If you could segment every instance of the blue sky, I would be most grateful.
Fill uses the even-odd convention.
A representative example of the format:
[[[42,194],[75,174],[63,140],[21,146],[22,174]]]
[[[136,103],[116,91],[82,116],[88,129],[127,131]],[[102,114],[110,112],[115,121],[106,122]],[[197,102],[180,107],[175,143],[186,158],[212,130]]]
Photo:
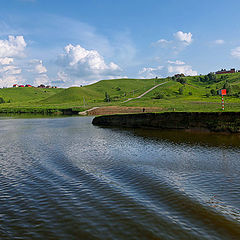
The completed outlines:
[[[125,77],[132,78],[146,78],[171,76],[176,73],[183,73],[187,75],[203,74],[223,68],[229,68],[234,67],[240,70],[240,2],[236,0],[200,0],[121,0],[117,1],[111,0],[61,0],[1,0],[0,15],[0,87],[9,86],[15,83],[22,84],[47,84],[65,87],[89,84],[102,79],[119,78]]]

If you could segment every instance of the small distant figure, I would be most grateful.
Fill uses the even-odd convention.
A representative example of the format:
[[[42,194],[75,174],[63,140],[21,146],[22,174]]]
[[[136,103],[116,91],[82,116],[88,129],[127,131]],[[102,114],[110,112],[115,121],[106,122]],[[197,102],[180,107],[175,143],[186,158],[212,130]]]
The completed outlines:
[[[145,112],[145,108],[143,108],[143,112]]]

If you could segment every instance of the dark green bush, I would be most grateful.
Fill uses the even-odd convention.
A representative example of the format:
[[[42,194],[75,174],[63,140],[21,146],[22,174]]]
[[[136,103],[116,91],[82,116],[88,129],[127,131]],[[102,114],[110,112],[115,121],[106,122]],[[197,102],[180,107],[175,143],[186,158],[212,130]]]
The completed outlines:
[[[183,95],[183,91],[184,91],[183,87],[180,87],[179,90],[178,90],[180,95]]]
[[[4,99],[1,97],[0,98],[0,104],[5,103]]]
[[[165,96],[161,93],[155,93],[153,98],[156,99],[163,99],[164,97]]]

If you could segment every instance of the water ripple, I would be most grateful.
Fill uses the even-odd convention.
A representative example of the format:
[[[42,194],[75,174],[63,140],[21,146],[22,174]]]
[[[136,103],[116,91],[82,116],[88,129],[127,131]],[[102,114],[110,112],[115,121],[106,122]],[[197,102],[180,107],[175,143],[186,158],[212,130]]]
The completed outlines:
[[[91,118],[58,118],[54,119],[0,119],[0,223],[0,239],[7,239],[240,239],[240,197],[239,146],[227,147],[212,145],[212,141],[208,142],[206,136],[192,136],[176,131],[177,138],[173,138],[173,133],[156,135],[150,131],[131,131],[96,127],[91,125]]]

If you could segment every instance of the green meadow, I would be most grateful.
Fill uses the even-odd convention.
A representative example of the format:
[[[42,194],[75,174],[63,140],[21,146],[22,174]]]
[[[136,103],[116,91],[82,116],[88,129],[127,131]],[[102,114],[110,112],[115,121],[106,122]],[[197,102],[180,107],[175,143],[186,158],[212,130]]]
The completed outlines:
[[[0,89],[0,112],[30,112],[49,113],[64,109],[73,109],[78,111],[82,111],[93,107],[110,106],[155,107],[160,107],[164,111],[221,111],[221,96],[217,94],[218,89],[227,88],[228,94],[225,98],[225,111],[240,111],[240,73],[233,74],[227,74],[217,75],[211,74],[200,76],[190,76],[177,78],[173,77],[154,79],[125,79],[103,80],[93,84],[81,87],[72,87],[65,89],[61,88],[55,89],[27,88],[10,88]],[[140,95],[156,85],[162,83],[164,83],[139,99],[134,99],[124,103],[128,98],[134,98]]]

